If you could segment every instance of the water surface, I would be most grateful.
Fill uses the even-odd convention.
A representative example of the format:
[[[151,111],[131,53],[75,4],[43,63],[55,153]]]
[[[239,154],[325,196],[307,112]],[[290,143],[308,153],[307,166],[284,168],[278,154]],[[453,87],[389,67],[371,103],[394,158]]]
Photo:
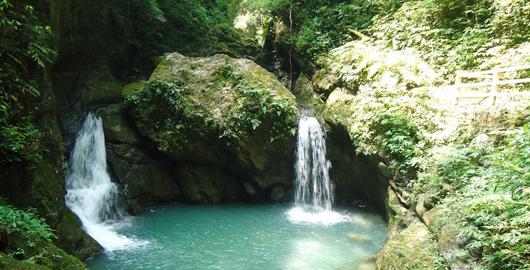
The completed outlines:
[[[368,262],[384,243],[386,235],[386,226],[383,220],[377,215],[358,211],[340,212],[348,217],[344,221],[330,225],[308,223],[303,220],[294,223],[288,216],[290,205],[244,205],[198,206],[175,205],[154,209],[143,215],[129,220],[129,225],[118,229],[119,233],[144,243],[135,247],[105,252],[88,262],[89,268],[94,270],[103,269],[131,269],[235,270],[336,270],[357,269],[361,263]]]

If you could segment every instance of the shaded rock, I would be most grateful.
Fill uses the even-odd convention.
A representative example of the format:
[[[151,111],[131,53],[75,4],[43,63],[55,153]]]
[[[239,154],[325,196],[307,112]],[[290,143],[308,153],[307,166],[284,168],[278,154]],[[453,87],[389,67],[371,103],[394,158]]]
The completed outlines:
[[[271,192],[271,199],[276,202],[284,202],[290,199],[290,197],[285,187],[281,185],[278,185],[274,187]]]
[[[245,192],[243,187],[238,179],[215,167],[202,165],[186,164],[177,169],[175,176],[178,181],[181,188],[182,196],[193,202],[204,203],[216,203],[230,201],[235,201],[244,199]]]
[[[110,168],[117,181],[124,190],[124,195],[130,210],[137,213],[142,211],[151,206],[163,203],[176,201],[179,197],[180,191],[170,172],[170,165],[163,160],[158,159],[146,153],[141,149],[135,146],[126,144],[113,144],[109,146],[108,155]]]
[[[351,140],[347,132],[345,127],[330,122],[326,140],[327,156],[332,165],[330,172],[330,177],[335,187],[335,199],[336,203],[348,206],[362,205],[358,202],[367,201],[368,207],[374,209],[386,217],[387,210],[386,205],[387,189],[388,183],[378,170],[373,159],[364,155],[356,153]]]
[[[99,69],[96,69],[89,73],[79,82],[78,86],[81,92],[81,101],[84,107],[88,107],[96,105],[111,104],[121,102],[122,98],[121,94],[122,88],[119,82],[112,75],[107,65],[101,65]]]
[[[248,194],[252,196],[256,195],[258,191],[252,182],[245,181],[244,183],[243,181],[243,186],[245,190]]]
[[[117,104],[106,106],[106,107],[97,111],[98,115],[102,118],[105,137],[106,141],[123,143],[130,144],[141,144],[138,135],[134,129],[134,127],[130,125],[130,120],[126,118],[126,114],[122,110],[122,105]]]
[[[55,244],[66,251],[82,260],[90,258],[102,249],[100,245],[91,237],[85,232],[82,229],[81,223],[78,217],[69,209],[65,209],[65,211],[56,227],[57,234],[59,238],[55,240]]]
[[[153,151],[148,142],[143,142],[120,104],[112,104],[97,110],[98,115],[102,117],[107,149],[107,160],[109,165],[109,169],[115,181],[119,183],[130,211],[137,213],[142,211],[149,207],[163,203],[176,201],[179,197],[180,192],[177,184],[174,180],[171,174],[171,165],[166,159]]]
[[[71,69],[54,72],[53,77],[54,91],[58,99],[57,114],[63,137],[67,150],[72,147],[77,133],[80,129],[86,112],[101,107],[111,104],[117,104],[123,102],[122,93],[122,86],[112,74],[107,64],[102,63],[95,65],[78,67]]]

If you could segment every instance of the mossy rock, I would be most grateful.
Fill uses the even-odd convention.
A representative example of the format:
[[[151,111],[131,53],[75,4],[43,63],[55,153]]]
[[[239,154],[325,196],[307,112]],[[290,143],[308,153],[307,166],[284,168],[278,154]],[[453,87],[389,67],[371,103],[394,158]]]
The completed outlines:
[[[324,117],[326,121],[335,125],[339,125],[349,127],[354,108],[355,96],[350,93],[342,88],[337,88],[330,94],[326,102],[326,106],[324,112]]]
[[[37,166],[34,172],[33,180],[29,194],[34,202],[33,204],[53,228],[56,229],[59,237],[56,241],[57,245],[80,258],[85,259],[92,256],[100,250],[99,244],[84,232],[81,228],[80,220],[65,206],[64,202],[65,190],[63,184],[62,176],[58,173],[58,169],[46,161],[42,161]]]
[[[20,256],[24,259],[28,259],[37,265],[43,266],[43,268],[34,268],[37,269],[56,269],[87,270],[86,266],[77,258],[68,254],[63,250],[59,248],[50,241],[45,239],[39,238],[31,239],[31,244],[29,244],[27,240],[19,234],[17,233],[9,235],[10,243],[10,249],[18,249],[24,252]]]
[[[439,256],[436,244],[431,235],[427,227],[419,221],[417,219],[404,230],[390,239],[387,242],[379,254],[376,265],[378,270],[431,270],[436,268],[436,263]]]
[[[464,224],[460,218],[464,216],[462,205],[454,205],[449,199],[449,203],[443,203],[430,210],[423,215],[423,219],[429,227],[437,236],[437,244],[441,253],[444,257],[451,269],[482,269],[474,260],[470,251],[463,249],[469,240],[469,238],[461,236],[461,232],[464,231]]]
[[[81,79],[79,86],[82,90],[81,101],[84,107],[88,107],[116,103],[122,102],[122,86],[114,77],[111,73],[109,68],[105,65],[87,74],[85,78]]]
[[[365,87],[393,89],[410,89],[422,86],[426,86],[430,85],[438,78],[438,74],[427,64],[423,61],[419,55],[410,49],[395,51],[379,46],[375,46],[364,41],[360,40],[350,42],[331,51],[327,57],[321,60],[322,68],[314,75],[313,82],[319,92],[328,94],[339,87],[346,88],[352,93],[356,93],[360,88]]]
[[[123,98],[127,98],[127,97],[135,94],[138,92],[142,91],[146,84],[146,81],[137,81],[139,82],[134,82],[126,85],[122,87],[122,96]]]
[[[261,187],[265,189],[279,182],[283,183],[292,180],[292,158],[298,115],[295,97],[278,81],[274,75],[248,59],[238,59],[223,55],[200,58],[187,57],[177,53],[173,53],[166,56],[157,67],[143,89],[138,90],[138,85],[132,85],[123,91],[133,119],[140,133],[154,143],[157,149],[174,161],[191,161],[198,164],[208,164],[216,167],[225,173],[239,175],[239,178],[250,178]],[[287,161],[279,163],[278,158]]]
[[[51,270],[51,269],[45,266],[40,265],[32,263],[21,261],[16,260],[10,257],[5,254],[0,252],[0,270]]]
[[[303,73],[299,75],[296,81],[294,90],[293,92],[296,97],[298,104],[303,107],[307,107],[311,108],[315,111],[315,115],[320,117],[323,113],[325,108],[325,103],[320,96],[314,90],[311,79],[305,74]]]
[[[244,140],[257,133],[266,133],[263,139],[272,141],[278,137],[289,137],[294,135],[297,118],[297,111],[294,96],[269,72],[247,59],[235,59],[222,54],[206,58],[190,58],[174,53],[167,56],[159,65],[151,76],[151,81],[173,82],[179,86],[181,96],[177,101],[175,95],[163,97],[167,101],[176,103],[177,109],[176,114],[180,112],[187,120],[176,119],[175,124],[178,128],[182,125],[197,129],[199,137],[215,137],[224,138],[230,143],[229,139]],[[137,121],[140,130],[156,142],[166,142],[168,138],[163,137],[170,130],[164,129],[153,129],[150,122],[154,121],[156,126],[179,115],[166,115],[162,112],[157,111],[160,115],[146,115],[144,121]],[[137,115],[148,113],[140,108],[143,104],[133,104],[133,112]],[[151,89],[151,91],[167,91],[167,89]],[[174,150],[179,145],[170,145]]]
[[[113,104],[97,110],[97,113],[102,119],[105,137],[106,141],[118,143],[134,144],[137,145],[141,144],[140,140],[137,133],[134,129],[134,127],[127,118],[125,113],[124,113],[122,104]]]

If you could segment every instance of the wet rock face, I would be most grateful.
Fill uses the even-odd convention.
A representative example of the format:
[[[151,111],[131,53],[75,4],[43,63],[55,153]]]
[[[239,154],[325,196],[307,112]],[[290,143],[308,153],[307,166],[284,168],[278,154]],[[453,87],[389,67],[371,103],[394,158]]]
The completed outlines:
[[[330,176],[335,186],[336,203],[349,206],[362,207],[368,207],[375,210],[385,216],[387,215],[386,204],[388,179],[380,173],[376,166],[377,162],[375,158],[369,157],[362,154],[357,154],[345,127],[329,124],[330,126],[327,136],[327,156],[332,165],[330,172]]]

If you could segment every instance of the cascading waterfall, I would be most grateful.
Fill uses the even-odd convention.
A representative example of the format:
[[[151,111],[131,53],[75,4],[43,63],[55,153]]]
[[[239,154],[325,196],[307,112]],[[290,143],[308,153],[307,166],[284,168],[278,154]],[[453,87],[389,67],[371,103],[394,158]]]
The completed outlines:
[[[297,148],[297,158],[295,166],[296,178],[296,184],[295,205],[304,208],[310,207],[315,211],[331,211],[333,200],[333,187],[329,175],[329,170],[331,164],[326,158],[326,147],[325,134],[316,118],[303,114],[299,122]]]
[[[329,171],[331,164],[326,157],[326,140],[325,133],[318,121],[309,110],[302,110],[299,122],[295,169],[296,176],[295,207],[289,211],[288,215],[291,221],[296,223],[301,222],[331,224],[337,223],[345,220],[344,216],[332,211],[333,200],[334,198],[333,187],[329,175]]]
[[[105,143],[102,120],[93,113],[89,113],[86,118],[81,129],[78,133],[70,160],[70,170],[66,177],[66,204],[80,219],[86,232],[90,235],[106,250],[115,250],[130,246],[134,241],[117,233],[116,229],[120,226],[123,219],[123,213],[119,205],[119,194],[117,185],[112,182],[107,170]]]

